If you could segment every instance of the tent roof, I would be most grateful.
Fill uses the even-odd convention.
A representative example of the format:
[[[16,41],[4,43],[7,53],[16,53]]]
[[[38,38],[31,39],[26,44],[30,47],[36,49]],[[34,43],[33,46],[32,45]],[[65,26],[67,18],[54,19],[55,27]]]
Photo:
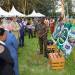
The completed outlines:
[[[31,14],[27,15],[27,17],[37,17],[37,14],[34,9]]]
[[[31,14],[27,15],[27,17],[44,17],[46,16],[40,13],[36,13],[36,11],[34,9]]]
[[[38,17],[44,17],[46,16],[40,13],[36,13],[38,14]]]
[[[0,7],[0,17],[8,17],[9,13],[8,15],[8,12],[7,12]]]
[[[25,17],[25,15],[17,11],[14,6],[13,6],[10,12],[9,11],[9,15],[10,17],[15,16],[21,17]]]

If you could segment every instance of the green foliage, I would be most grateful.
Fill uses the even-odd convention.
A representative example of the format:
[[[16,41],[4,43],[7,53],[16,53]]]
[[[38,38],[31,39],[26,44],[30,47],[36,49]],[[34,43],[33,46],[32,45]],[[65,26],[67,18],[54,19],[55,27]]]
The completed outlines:
[[[11,8],[13,4],[18,11],[19,9],[19,11],[24,13],[25,12],[27,14],[31,13],[34,8],[37,12],[40,12],[48,16],[50,15],[54,15],[52,14],[56,12],[55,11],[54,7],[55,9],[54,0],[5,0],[3,6],[1,7],[8,11],[8,10],[12,9]]]
[[[57,14],[55,13],[55,10],[56,10],[56,5],[57,5],[57,2],[58,0],[4,0],[4,2],[3,5],[1,7],[7,11],[9,11],[12,8],[13,4],[18,11],[22,12],[22,13],[29,14],[32,12],[33,9],[35,9],[37,12],[41,12],[43,14],[47,16],[56,16]],[[68,3],[68,11],[70,11],[68,12],[69,14],[71,16],[71,15],[74,15],[72,14],[72,2],[71,2],[72,0],[64,0],[65,2],[64,3],[66,3],[67,2]],[[67,12],[67,7],[65,6],[65,13],[67,14],[66,12]],[[65,5],[65,4],[64,4]]]

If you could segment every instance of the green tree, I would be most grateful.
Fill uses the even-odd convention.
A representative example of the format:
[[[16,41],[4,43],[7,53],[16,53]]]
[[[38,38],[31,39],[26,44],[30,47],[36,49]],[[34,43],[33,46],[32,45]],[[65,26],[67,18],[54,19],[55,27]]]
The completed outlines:
[[[64,0],[65,2],[64,1],[65,5],[64,3],[65,7],[65,14],[71,16],[72,16],[72,0]]]
[[[37,12],[40,12],[48,16],[51,15],[51,16],[55,14],[55,0],[4,0],[4,3],[2,7],[4,9],[7,11],[11,10],[12,6],[14,5],[17,10],[26,14],[27,14],[31,13],[34,8]]]

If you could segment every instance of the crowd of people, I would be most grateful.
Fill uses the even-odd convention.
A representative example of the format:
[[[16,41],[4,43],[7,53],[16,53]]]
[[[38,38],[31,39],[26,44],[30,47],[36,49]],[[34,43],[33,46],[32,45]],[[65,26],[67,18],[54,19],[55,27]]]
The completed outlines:
[[[24,38],[27,32],[28,36],[28,38],[31,39],[37,37],[38,37],[39,41],[38,40],[40,49],[40,54],[43,54],[46,58],[47,56],[47,52],[46,54],[47,48],[47,34],[50,29],[51,36],[53,34],[55,27],[55,21],[51,16],[50,20],[47,18],[34,18],[30,19],[20,18],[16,18],[12,17],[14,18],[4,18],[0,19],[0,75],[19,75],[18,60],[18,47],[22,47],[26,46],[24,44]],[[59,24],[60,26],[61,29],[61,24]],[[60,19],[59,22],[61,23],[63,22],[60,22]]]

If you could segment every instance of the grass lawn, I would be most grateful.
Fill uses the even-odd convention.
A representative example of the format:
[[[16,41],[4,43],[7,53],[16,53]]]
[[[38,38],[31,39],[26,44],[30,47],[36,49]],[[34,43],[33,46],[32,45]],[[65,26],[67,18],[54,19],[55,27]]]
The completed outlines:
[[[25,36],[25,46],[23,48],[19,48],[18,52],[19,62],[19,69],[20,75],[75,75],[75,48],[73,48],[73,50],[70,56],[66,59],[65,68],[62,70],[51,70],[51,69],[48,63],[48,59],[44,58],[43,55],[39,55],[37,54],[39,49],[38,40],[37,38],[28,39],[28,36]]]

